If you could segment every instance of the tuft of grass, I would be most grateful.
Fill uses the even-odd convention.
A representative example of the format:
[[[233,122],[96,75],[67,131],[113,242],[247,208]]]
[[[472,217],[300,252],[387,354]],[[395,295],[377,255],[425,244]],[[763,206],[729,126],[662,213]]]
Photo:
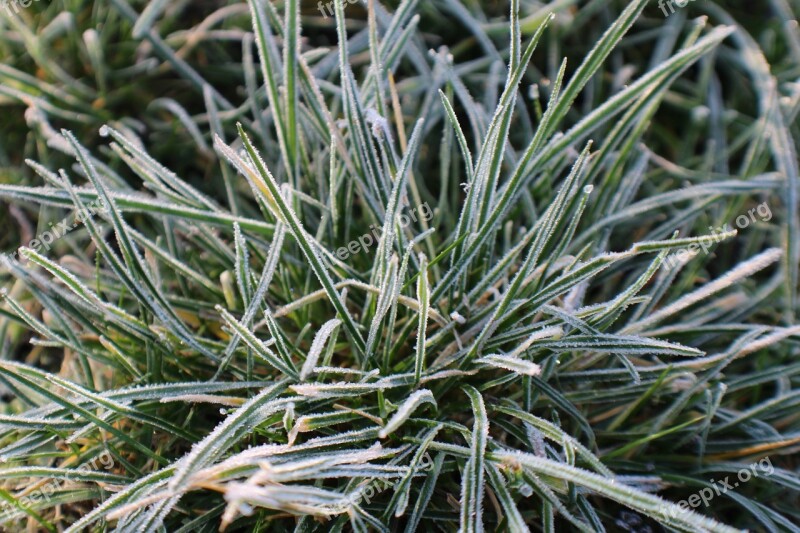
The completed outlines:
[[[798,133],[800,43],[796,34],[796,1],[758,1],[765,14],[744,13],[707,1],[679,8],[667,18],[645,0],[486,3],[460,0],[335,2],[333,18],[300,0],[188,3],[56,1],[0,11],[0,102],[9,120],[0,125],[0,197],[5,200],[0,312],[0,525],[10,531],[557,531],[799,531],[800,376],[798,310]]]

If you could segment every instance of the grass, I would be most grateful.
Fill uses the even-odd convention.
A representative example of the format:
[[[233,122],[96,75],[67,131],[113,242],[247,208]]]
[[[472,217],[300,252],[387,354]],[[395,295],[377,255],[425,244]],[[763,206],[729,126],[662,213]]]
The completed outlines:
[[[0,389],[0,524],[9,531],[632,531],[800,531],[798,305],[798,128],[800,57],[795,0],[762,0],[755,12],[708,1],[691,3],[665,18],[655,2],[418,0],[335,2],[335,18],[300,0],[201,3],[58,0],[0,11],[0,193],[3,209]],[[69,233],[53,230],[66,215],[76,222]]]

